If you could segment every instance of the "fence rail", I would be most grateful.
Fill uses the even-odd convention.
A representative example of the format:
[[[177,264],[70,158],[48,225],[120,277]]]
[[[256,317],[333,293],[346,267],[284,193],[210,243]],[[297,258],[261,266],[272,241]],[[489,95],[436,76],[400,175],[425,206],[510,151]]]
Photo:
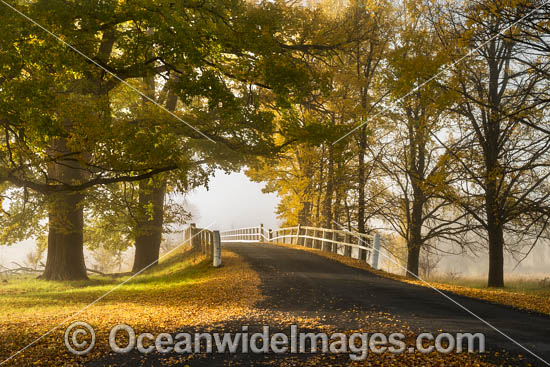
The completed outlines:
[[[380,248],[380,238],[379,234],[362,234],[343,230],[322,228],[297,225],[299,226],[266,230],[262,225],[255,227],[250,227],[224,231],[220,233],[222,242],[277,243],[297,245],[312,248],[366,261],[374,268],[378,268],[378,259]]]

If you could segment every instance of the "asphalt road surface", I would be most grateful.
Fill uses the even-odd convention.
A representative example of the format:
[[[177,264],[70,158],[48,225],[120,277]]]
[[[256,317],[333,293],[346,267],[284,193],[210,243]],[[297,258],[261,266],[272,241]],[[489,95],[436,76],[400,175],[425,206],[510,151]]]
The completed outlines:
[[[480,332],[485,334],[487,347],[493,350],[503,349],[523,355],[528,354],[525,350],[442,295],[430,288],[413,285],[378,276],[305,251],[296,250],[281,246],[262,244],[227,244],[226,247],[242,256],[261,276],[264,294],[268,296],[266,304],[274,304],[282,310],[322,310],[325,314],[340,313],[342,309],[363,309],[389,313],[411,325],[415,331],[436,333],[440,330],[451,333],[462,332]],[[546,361],[550,361],[550,316],[515,310],[509,307],[448,293],[445,294]],[[290,287],[294,288],[300,297],[288,297]],[[329,299],[326,295],[330,295],[331,302],[322,302]]]

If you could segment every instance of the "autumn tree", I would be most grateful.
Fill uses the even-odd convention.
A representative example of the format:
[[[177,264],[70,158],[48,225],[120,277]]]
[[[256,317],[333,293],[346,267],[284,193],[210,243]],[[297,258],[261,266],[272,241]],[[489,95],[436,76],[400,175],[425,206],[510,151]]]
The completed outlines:
[[[364,1],[353,1],[346,4],[322,1],[310,5],[310,11],[323,19],[318,33],[324,34],[326,39],[336,38],[336,42],[328,42],[327,52],[307,60],[311,67],[326,76],[324,88],[316,90],[288,109],[281,117],[286,121],[293,121],[303,134],[295,134],[293,129],[285,130],[285,136],[294,136],[297,143],[288,147],[285,157],[278,161],[271,161],[272,172],[268,172],[265,166],[262,171],[269,182],[265,190],[276,191],[283,197],[279,210],[284,219],[292,213],[292,223],[296,222],[298,215],[300,224],[310,223],[328,228],[341,221],[363,233],[369,220],[373,217],[375,212],[373,200],[380,198],[375,178],[376,166],[375,161],[368,161],[367,143],[372,144],[371,137],[376,122],[372,121],[351,132],[351,136],[345,135],[355,126],[360,125],[371,115],[375,115],[383,96],[379,95],[378,83],[383,80],[377,73],[383,60],[387,44],[386,33],[389,29],[390,7],[385,4],[375,4]],[[260,179],[261,175],[253,172],[252,177]],[[296,214],[302,210],[309,218]],[[366,259],[366,252],[362,250],[361,256]],[[336,140],[345,136],[335,144]]]
[[[547,87],[547,79],[526,63],[517,61],[530,59],[530,51],[525,48],[525,44],[507,36],[520,34],[521,24],[513,24],[503,14],[518,6],[513,2],[468,2],[458,9],[454,9],[450,28],[458,31],[449,35],[447,39],[461,39],[453,55],[457,58],[472,50],[470,58],[453,69],[457,84],[451,88],[462,97],[451,109],[457,116],[454,139],[444,145],[463,171],[463,180],[455,186],[459,205],[483,227],[489,250],[489,265],[488,286],[500,287],[504,286],[504,250],[517,251],[530,242],[533,246],[540,238],[548,221],[547,210],[541,209],[548,206],[550,194],[547,184],[550,173],[547,163],[550,151],[550,135],[532,126],[544,126],[548,123],[545,111],[549,100],[540,96]]]
[[[366,193],[367,178],[375,166],[368,167],[367,160],[369,139],[377,123],[376,119],[371,119],[378,113],[383,96],[377,86],[381,79],[379,74],[388,44],[391,30],[391,5],[387,3],[373,3],[359,0],[351,2],[348,6],[348,16],[344,26],[347,32],[360,35],[356,42],[350,44],[342,56],[345,61],[343,68],[347,76],[346,81],[351,88],[349,92],[349,98],[354,102],[354,112],[350,119],[351,123],[355,130],[349,138],[355,140],[356,146],[353,150],[357,156],[357,232],[366,233],[367,219],[366,211],[368,205]],[[366,259],[366,250],[361,250],[360,258]]]
[[[456,174],[449,169],[448,158],[444,148],[432,136],[441,133],[446,121],[445,108],[453,102],[454,94],[439,86],[449,81],[441,78],[424,85],[444,68],[448,62],[448,52],[440,41],[437,34],[427,18],[421,2],[411,1],[405,3],[401,11],[400,30],[396,35],[387,58],[388,62],[386,85],[391,97],[392,108],[387,117],[389,121],[387,128],[378,133],[381,143],[371,149],[380,157],[376,162],[383,171],[389,186],[384,196],[385,202],[381,211],[382,216],[407,243],[407,277],[418,276],[421,252],[431,252],[441,250],[440,242],[444,241],[464,245],[462,235],[470,229],[466,224],[466,215],[445,197],[449,185],[457,180]]]
[[[270,102],[277,104],[307,92],[311,77],[298,55],[311,49],[283,31],[293,17],[288,7],[278,3],[252,4],[244,1],[216,2],[199,5],[158,0],[125,4],[99,2],[74,3],[35,1],[26,3],[19,8],[74,47],[69,47],[44,31],[25,22],[16,10],[3,14],[5,34],[14,36],[6,42],[1,55],[6,66],[2,71],[2,99],[0,108],[3,128],[1,184],[43,194],[49,210],[48,257],[44,279],[78,279],[86,277],[83,253],[84,201],[86,191],[99,185],[143,181],[142,202],[146,207],[154,201],[161,205],[162,188],[152,197],[146,197],[149,190],[155,191],[156,187],[145,187],[157,175],[177,170],[184,172],[195,160],[231,170],[242,166],[243,156],[272,150],[272,113],[263,109],[255,89],[259,87],[269,91]],[[153,118],[133,115],[131,99],[124,101],[116,98],[123,88],[135,93],[141,88],[140,79],[168,78],[177,74],[177,82],[169,83],[170,91],[183,105],[175,113],[166,107]],[[23,113],[19,102],[32,101]],[[152,97],[143,92],[140,96],[153,103]],[[289,27],[290,34],[294,34],[295,28]]]
[[[10,26],[8,31],[14,36],[6,48],[7,69],[2,85],[5,138],[3,142],[7,152],[1,181],[46,195],[49,215],[48,255],[44,279],[73,279],[86,278],[83,251],[83,190],[96,185],[128,180],[140,180],[178,167],[177,158],[139,160],[130,153],[135,146],[125,145],[128,140],[116,140],[129,131],[122,125],[118,125],[111,119],[110,93],[123,81],[142,75],[164,71],[169,68],[156,57],[146,58],[149,46],[156,41],[154,33],[147,32],[155,22],[159,29],[165,24],[162,14],[143,8],[139,3],[128,7],[113,3],[108,6],[102,2],[72,3],[33,1],[21,7],[22,11],[60,36],[82,53],[75,52],[40,29],[28,23],[21,24],[21,16],[12,10],[3,14]],[[30,109],[25,114],[11,101],[22,101],[27,98],[32,100]],[[150,5],[162,10],[162,3]]]

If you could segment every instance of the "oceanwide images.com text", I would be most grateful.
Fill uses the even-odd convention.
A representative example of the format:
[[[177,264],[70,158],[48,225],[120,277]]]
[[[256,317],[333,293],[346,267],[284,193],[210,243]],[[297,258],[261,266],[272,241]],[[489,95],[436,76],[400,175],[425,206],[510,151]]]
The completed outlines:
[[[350,359],[356,361],[365,360],[369,353],[381,354],[388,352],[395,354],[420,352],[425,353],[436,352],[446,354],[466,351],[483,353],[485,349],[485,336],[481,333],[441,333],[435,336],[429,333],[423,333],[418,335],[414,346],[407,347],[404,333],[393,333],[388,335],[380,333],[331,333],[333,334],[300,331],[297,325],[291,325],[288,333],[279,332],[271,334],[269,326],[263,326],[262,332],[251,333],[248,326],[242,326],[241,331],[234,333],[180,333],[176,334],[162,333],[155,335],[148,333],[136,334],[131,326],[120,324],[112,328],[109,335],[109,346],[113,352],[123,354],[136,350],[140,353],[147,354],[154,352],[163,354],[172,353],[184,354],[197,353],[273,353],[277,354],[318,353],[349,354]],[[91,325],[81,322],[77,322],[70,325],[65,334],[65,344],[70,352],[80,355],[89,353],[95,345],[95,333]]]

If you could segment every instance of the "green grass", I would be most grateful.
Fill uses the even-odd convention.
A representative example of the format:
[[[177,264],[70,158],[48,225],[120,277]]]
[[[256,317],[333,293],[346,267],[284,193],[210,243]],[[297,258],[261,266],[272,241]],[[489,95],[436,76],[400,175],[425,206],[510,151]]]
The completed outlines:
[[[37,279],[35,275],[30,276],[16,276],[9,278],[8,283],[0,283],[0,313],[7,313],[28,314],[40,311],[57,309],[61,307],[83,306],[108,292],[121,283],[128,280],[131,276],[114,277],[93,275],[88,281],[48,281]],[[105,298],[104,302],[108,303],[135,298],[140,295],[146,294],[158,302],[159,298],[154,296],[161,296],[188,284],[199,281],[206,276],[212,269],[206,261],[194,264],[192,253],[180,251],[162,261],[157,266],[133,278],[113,293]]]
[[[550,297],[550,277],[540,276],[510,276],[505,279],[505,286],[503,290],[514,293],[529,294]],[[462,286],[480,289],[493,289],[488,287],[486,277],[477,276],[479,277],[456,276],[444,275],[436,275],[429,278],[429,282],[441,283],[453,285]]]

